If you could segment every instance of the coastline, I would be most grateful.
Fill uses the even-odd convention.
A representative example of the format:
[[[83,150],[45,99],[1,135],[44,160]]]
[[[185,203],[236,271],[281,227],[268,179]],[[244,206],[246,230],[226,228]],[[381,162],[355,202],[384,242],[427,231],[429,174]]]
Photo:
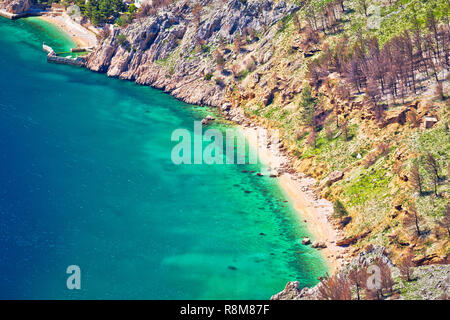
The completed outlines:
[[[278,183],[292,205],[297,215],[299,221],[305,221],[308,230],[313,237],[312,241],[322,242],[326,244],[326,248],[320,249],[321,254],[329,269],[331,274],[340,269],[347,259],[347,249],[335,245],[340,236],[339,231],[334,228],[332,223],[328,218],[333,211],[332,204],[327,200],[318,198],[314,193],[315,180],[309,177],[296,173],[281,172],[276,178]],[[290,167],[291,161],[286,155],[279,151],[279,145],[275,144],[270,146],[258,145],[256,133],[259,130],[267,132],[266,128],[255,125],[251,127],[244,126],[238,122],[236,124],[240,129],[251,146],[258,150],[258,155],[262,163],[277,170],[281,167]],[[45,16],[37,17],[57,27],[66,34],[80,47],[92,47],[97,45],[97,40],[95,34],[66,17],[60,16]]]
[[[40,166],[34,171],[44,173],[49,187],[56,192],[51,198],[45,197],[47,188],[42,190],[43,196],[31,197],[26,209],[19,208],[13,213],[31,212],[20,220],[30,226],[36,218],[56,233],[45,233],[42,246],[31,252],[19,242],[11,253],[11,257],[23,252],[24,262],[17,263],[28,268],[10,272],[19,276],[21,272],[40,274],[40,266],[27,264],[31,253],[33,261],[61,261],[76,254],[80,266],[96,265],[91,274],[96,284],[82,296],[87,299],[113,298],[142,299],[244,299],[267,300],[275,293],[281,290],[292,277],[303,279],[305,284],[312,284],[326,271],[321,257],[311,250],[297,250],[294,214],[273,180],[254,178],[226,165],[202,167],[200,171],[198,166],[183,166],[181,174],[178,169],[166,171],[160,180],[156,175],[164,165],[174,144],[166,142],[175,127],[191,125],[193,120],[210,112],[206,107],[192,108],[158,90],[76,68],[60,67],[43,62],[44,54],[36,44],[42,41],[62,43],[67,39],[63,34],[25,23],[6,22],[7,28],[1,26],[5,47],[14,49],[2,51],[2,59],[9,61],[2,79],[6,84],[11,78],[24,79],[30,82],[11,81],[12,91],[5,91],[4,130],[19,128],[14,137],[26,137],[33,147],[26,159],[34,159]],[[32,291],[40,298],[51,297],[59,299],[71,298],[71,292],[63,290],[57,292],[46,289],[60,285],[60,279],[51,272],[41,280],[49,285],[42,289],[38,283],[33,283]],[[7,235],[23,235],[32,241],[40,229],[24,230],[20,222],[15,229],[9,228]],[[16,175],[15,163],[26,168],[28,164],[8,156],[8,182]],[[19,184],[35,195],[32,185],[42,183],[42,175],[31,175],[34,181],[21,180]],[[117,282],[112,288],[108,277],[103,277],[105,268],[113,269],[115,278],[127,280]],[[27,83],[39,84],[40,90],[31,90],[21,99],[16,99]],[[57,258],[45,244],[54,242],[55,238],[62,239]],[[27,283],[25,279],[3,294],[18,295]],[[98,180],[106,182],[112,189],[98,190]],[[59,218],[61,210],[65,210],[70,226]],[[80,133],[77,139],[66,139],[68,131]],[[54,155],[58,165],[48,162],[48,154]],[[49,207],[44,216],[34,208]],[[53,36],[64,36],[60,41],[52,40]],[[71,152],[60,152],[60,145]],[[22,188],[15,188],[20,199]],[[6,139],[14,146],[16,140]],[[270,207],[280,211],[276,215]],[[39,67],[28,68],[29,63]],[[75,160],[77,165],[68,167]],[[94,140],[90,132],[96,132]],[[31,156],[39,153],[39,159]],[[18,67],[17,61],[25,63]],[[14,108],[18,103],[24,107]],[[163,291],[155,288],[168,288]]]
[[[328,219],[333,210],[332,204],[328,200],[316,198],[313,189],[316,180],[305,176],[284,172],[277,177],[278,183],[292,205],[300,222],[306,220],[306,225],[314,240],[325,243],[327,247],[320,250],[323,258],[326,262],[329,269],[332,274],[338,270],[342,265],[346,256],[346,249],[335,245],[340,236],[339,233]],[[260,126],[255,126],[251,128],[236,124],[240,129],[251,146],[258,150],[258,155],[261,161],[269,167],[274,167],[277,171],[280,166],[290,167],[290,160],[283,154],[279,152],[278,145],[268,146],[258,145],[256,133],[259,130],[267,133],[267,129]],[[86,46],[87,43],[83,41],[82,37],[76,35],[65,19],[56,17],[42,16],[40,18],[56,26],[69,35],[78,46]]]
[[[96,36],[93,32],[88,30],[79,24],[73,21],[66,17],[58,16],[43,15],[36,18],[47,22],[55,26],[65,33],[75,42],[78,47],[83,48],[91,48],[97,46],[97,41]]]
[[[304,221],[312,237],[312,243],[317,242],[322,242],[326,244],[326,248],[318,248],[332,275],[336,272],[348,261],[348,250],[335,244],[341,236],[340,232],[334,227],[332,222],[329,218],[333,212],[333,205],[328,200],[322,199],[316,195],[314,188],[316,184],[316,180],[303,174],[287,172],[284,168],[291,168],[291,162],[289,158],[280,149],[280,143],[275,143],[261,144],[258,140],[261,134],[266,135],[268,131],[266,128],[255,125],[248,127],[238,123],[238,127],[246,138],[250,146],[256,149],[260,160],[272,173],[283,191],[297,214],[298,221]]]

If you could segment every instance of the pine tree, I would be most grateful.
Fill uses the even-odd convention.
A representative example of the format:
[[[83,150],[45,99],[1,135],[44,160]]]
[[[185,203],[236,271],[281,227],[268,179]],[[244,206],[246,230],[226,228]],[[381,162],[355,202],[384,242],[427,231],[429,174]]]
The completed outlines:
[[[310,86],[307,82],[303,89],[301,94],[300,111],[301,121],[307,126],[311,127],[315,130],[315,118],[316,104],[316,100],[317,99],[312,96],[312,91]]]
[[[336,200],[333,204],[334,212],[333,216],[336,217],[341,218],[348,215],[348,213],[344,206],[340,200]]]

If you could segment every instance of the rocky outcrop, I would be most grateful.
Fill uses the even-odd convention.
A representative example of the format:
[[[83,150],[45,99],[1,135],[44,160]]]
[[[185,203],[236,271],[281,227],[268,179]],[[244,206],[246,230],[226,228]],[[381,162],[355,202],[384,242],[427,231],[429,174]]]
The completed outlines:
[[[111,33],[89,57],[87,67],[93,71],[104,72],[113,77],[131,80],[143,85],[149,85],[163,90],[188,103],[215,106],[222,106],[226,92],[228,81],[222,82],[222,78],[229,78],[230,70],[224,70],[218,73],[213,51],[221,43],[230,46],[237,35],[243,34],[245,30],[252,30],[256,33],[262,34],[275,23],[296,9],[295,5],[280,1],[265,0],[261,1],[246,1],[234,0],[226,2],[215,0],[200,0],[203,8],[199,25],[194,22],[192,1],[182,0],[158,11],[156,15],[138,20],[123,29],[115,28]],[[224,50],[224,59],[231,60],[236,54],[231,50]]]
[[[312,244],[312,248],[322,249],[327,248],[327,246],[325,242],[319,241],[314,241]]]
[[[395,283],[393,289],[395,294],[383,298],[387,299],[413,299],[426,300],[445,299],[449,296],[450,265],[441,265],[421,266],[413,269],[412,274],[412,281],[405,281],[400,276],[400,271],[396,265],[391,261],[389,255],[384,247],[380,246],[373,246],[360,252],[356,257],[339,272],[339,277],[347,277],[349,271],[356,268],[367,267],[371,266],[376,260],[380,260],[389,267],[392,276]],[[316,300],[320,298],[319,293],[320,283],[311,288],[300,288],[299,281],[288,282],[284,290],[272,296],[270,300]]]
[[[297,281],[291,281],[286,284],[286,285],[284,290],[276,294],[271,297],[271,300],[295,300],[298,298],[300,291],[299,286],[299,282]]]
[[[6,0],[2,2],[0,2],[0,9],[2,9],[9,13],[14,14],[20,14],[29,10],[31,6],[31,0]]]
[[[366,231],[351,237],[345,238],[341,240],[336,243],[337,246],[347,246],[355,243],[359,240],[364,238],[370,234],[370,231]]]
[[[344,173],[340,171],[333,171],[320,183],[320,187],[322,188],[324,187],[328,187],[332,184],[342,179],[344,175]]]

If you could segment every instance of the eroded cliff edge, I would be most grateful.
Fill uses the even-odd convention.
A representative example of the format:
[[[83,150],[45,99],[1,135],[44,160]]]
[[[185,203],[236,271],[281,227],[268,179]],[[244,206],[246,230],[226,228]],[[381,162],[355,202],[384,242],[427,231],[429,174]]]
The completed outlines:
[[[206,0],[200,2],[202,6],[200,17],[196,18],[193,2],[184,0],[160,9],[156,15],[136,19],[133,23],[123,29],[116,29],[105,35],[101,44],[89,57],[87,67],[94,71],[106,73],[110,76],[131,80],[143,85],[149,85],[163,90],[188,103],[215,106],[220,106],[224,101],[227,89],[232,83],[226,78],[232,70],[223,70],[217,75],[217,58],[214,53],[221,44],[234,42],[246,33],[250,34],[247,44],[253,43],[259,47],[254,52],[264,53],[264,45],[269,41],[271,32],[277,22],[297,9],[296,5],[282,1],[250,1],[246,3],[236,0],[226,2]],[[225,48],[223,60],[236,60],[236,53]],[[212,74],[216,74],[216,81],[211,81]],[[243,54],[248,49],[241,48]]]

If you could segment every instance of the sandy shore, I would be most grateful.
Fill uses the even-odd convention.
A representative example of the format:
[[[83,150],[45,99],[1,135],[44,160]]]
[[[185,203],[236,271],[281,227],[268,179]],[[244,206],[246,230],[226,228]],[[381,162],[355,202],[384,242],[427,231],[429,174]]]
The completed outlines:
[[[45,15],[39,17],[39,18],[56,26],[71,37],[78,47],[85,48],[89,48],[97,46],[97,38],[95,34],[91,31],[85,28],[79,24],[75,22],[65,15],[53,16]]]
[[[290,159],[279,150],[278,138],[270,143],[266,141],[262,141],[261,136],[267,135],[267,130],[260,127],[249,127],[239,126],[252,147],[257,148],[260,161],[268,167],[269,173],[267,174],[279,175],[278,182],[298,214],[298,220],[305,221],[309,231],[314,241],[324,242],[327,247],[320,250],[329,267],[331,273],[335,272],[342,266],[346,259],[347,254],[345,248],[336,246],[336,242],[340,237],[339,231],[334,228],[332,223],[327,219],[333,212],[333,207],[330,202],[317,196],[314,190],[316,183],[315,179],[299,174],[293,174],[285,172],[282,168],[290,167]]]

